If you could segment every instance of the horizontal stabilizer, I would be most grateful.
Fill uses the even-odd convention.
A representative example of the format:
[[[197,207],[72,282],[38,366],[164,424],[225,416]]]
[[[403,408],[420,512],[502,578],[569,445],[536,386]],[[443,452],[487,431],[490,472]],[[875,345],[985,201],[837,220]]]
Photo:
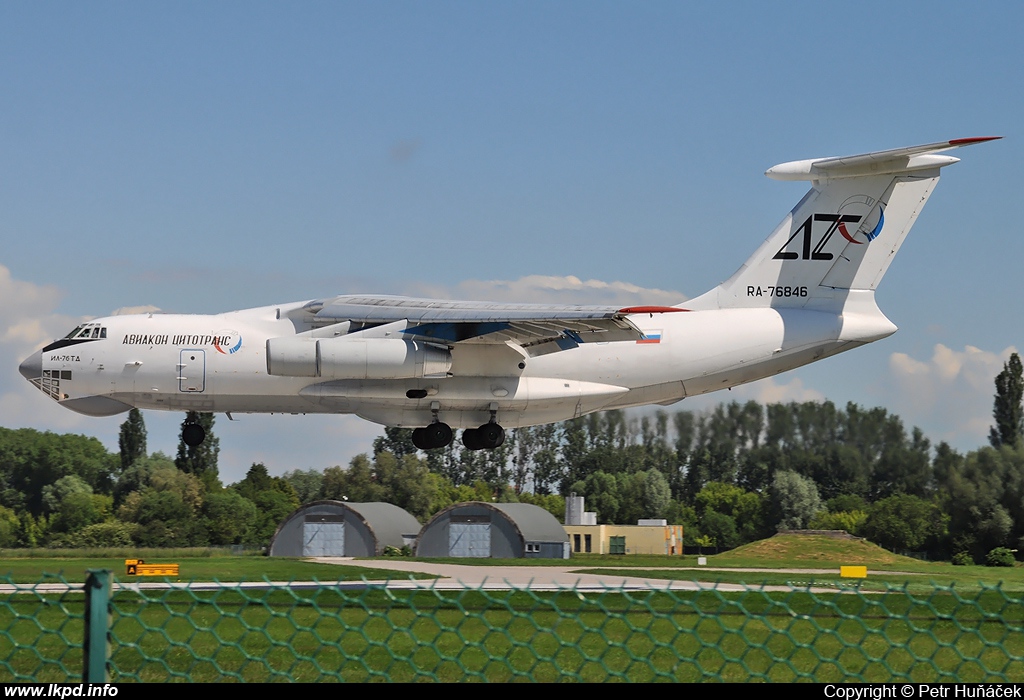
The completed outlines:
[[[910,172],[920,170],[935,169],[958,162],[958,158],[936,154],[952,149],[998,139],[1002,137],[974,137],[850,156],[821,158],[789,162],[777,165],[767,170],[765,174],[772,179],[788,181],[812,181]]]

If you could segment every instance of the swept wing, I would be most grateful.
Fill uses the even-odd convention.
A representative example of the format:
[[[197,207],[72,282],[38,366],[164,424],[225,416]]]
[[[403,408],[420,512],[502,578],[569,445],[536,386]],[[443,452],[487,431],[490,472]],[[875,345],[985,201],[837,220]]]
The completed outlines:
[[[370,325],[406,321],[405,335],[435,342],[458,343],[466,342],[502,344],[512,341],[526,349],[552,343],[559,349],[567,349],[581,343],[641,340],[645,335],[627,318],[632,314],[677,312],[685,310],[674,307],[652,306],[627,307],[506,303],[426,299],[397,296],[343,295],[308,303],[305,308],[320,322],[331,323],[349,322]]]

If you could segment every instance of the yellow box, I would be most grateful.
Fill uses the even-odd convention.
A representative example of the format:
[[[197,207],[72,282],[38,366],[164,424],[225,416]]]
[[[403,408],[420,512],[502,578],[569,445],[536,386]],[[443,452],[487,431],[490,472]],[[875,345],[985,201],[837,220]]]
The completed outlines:
[[[179,564],[147,564],[141,559],[125,559],[126,575],[149,576],[170,576],[177,577],[179,574]]]
[[[136,568],[136,575],[141,576],[164,576],[177,577],[179,574],[179,564],[138,564]]]
[[[840,566],[840,573],[842,578],[867,578],[867,566]]]

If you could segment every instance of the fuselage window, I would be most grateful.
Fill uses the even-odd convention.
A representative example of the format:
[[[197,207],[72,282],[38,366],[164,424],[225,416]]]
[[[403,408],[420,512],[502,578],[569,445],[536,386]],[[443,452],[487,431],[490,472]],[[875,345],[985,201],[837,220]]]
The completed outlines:
[[[104,340],[107,336],[107,329],[103,326],[100,330],[100,335],[99,337]]]

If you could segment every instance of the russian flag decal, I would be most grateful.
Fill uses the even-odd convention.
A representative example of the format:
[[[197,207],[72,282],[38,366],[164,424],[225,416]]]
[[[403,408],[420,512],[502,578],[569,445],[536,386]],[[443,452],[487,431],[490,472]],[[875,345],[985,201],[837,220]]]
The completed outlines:
[[[644,338],[636,341],[637,344],[653,344],[660,343],[662,335],[662,330],[653,330],[645,332]]]

